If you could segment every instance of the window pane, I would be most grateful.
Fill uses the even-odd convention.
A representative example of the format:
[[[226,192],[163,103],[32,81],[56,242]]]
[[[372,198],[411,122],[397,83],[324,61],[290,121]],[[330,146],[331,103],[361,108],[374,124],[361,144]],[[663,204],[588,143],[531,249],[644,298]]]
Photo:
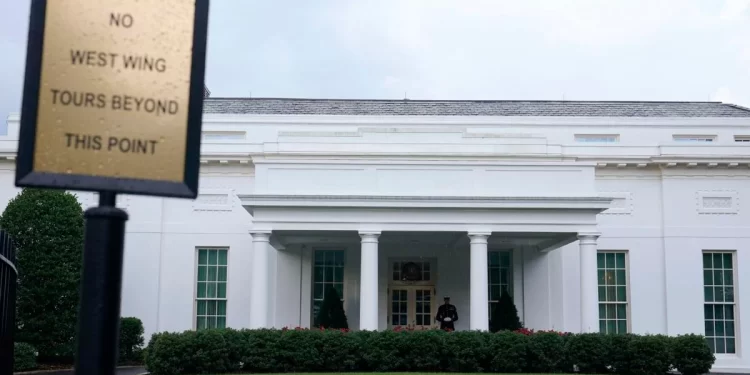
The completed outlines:
[[[337,282],[343,282],[344,278],[343,280],[344,268],[342,267],[336,267],[334,270],[334,281]]]
[[[607,301],[616,301],[616,288],[613,286],[608,286],[607,288],[606,286],[607,297]]]
[[[605,319],[606,317],[606,304],[601,304],[600,302],[599,307],[599,318],[601,319]]]
[[[714,270],[716,271],[713,271],[713,285],[715,285],[719,286],[723,285],[723,271],[718,270]]]
[[[704,285],[712,285],[713,281],[712,275],[712,271],[708,270],[705,270],[703,271],[704,275]]]
[[[605,263],[607,268],[615,268],[616,264],[615,265],[614,255],[616,254],[612,253],[606,253],[606,261]]]
[[[704,253],[703,256],[703,267],[706,268],[713,268],[712,265],[712,258],[711,254]]]
[[[226,298],[226,283],[217,283],[217,298]]]
[[[197,301],[197,315],[206,315],[206,301],[202,300],[198,300],[200,301]]]
[[[218,265],[227,265],[227,251],[225,250],[219,250],[218,253]]]
[[[196,321],[196,327],[198,330],[207,328],[206,327],[206,318],[204,317],[198,317]]]
[[[724,319],[724,305],[713,305],[713,312],[711,320],[712,319]],[[711,304],[707,306],[711,307]]]
[[[489,282],[492,284],[498,284],[500,281],[500,275],[499,268],[491,268],[489,271]]]
[[[211,316],[216,315],[216,302],[218,301],[206,301],[207,309],[206,315]]]
[[[501,269],[500,272],[500,283],[502,284],[506,284],[506,286],[509,282],[509,273],[508,269]]]
[[[725,342],[726,341],[722,338],[717,338],[716,341],[716,352],[719,353],[726,353]]]
[[[217,251],[215,250],[209,250],[208,255],[208,264],[211,265],[216,265],[217,263]]]
[[[619,285],[626,285],[626,275],[625,270],[617,270],[616,273],[616,284]]]
[[[488,253],[488,264],[491,266],[499,266],[499,253],[494,251]]]
[[[606,301],[606,287],[600,285],[598,293],[599,297],[599,301]]]
[[[217,328],[226,328],[226,318],[224,317],[217,317]]]
[[[325,274],[324,281],[327,282],[333,282],[334,280],[334,268],[332,267],[326,267],[325,270]]]
[[[214,317],[208,317],[206,318],[207,322],[207,328],[210,329],[216,328],[216,318]]]
[[[314,284],[313,298],[317,300],[322,300],[324,295],[324,284],[320,283],[315,283],[317,284]]]
[[[714,302],[713,287],[704,287],[704,298],[706,302]]]
[[[626,291],[626,287],[624,286],[618,286],[617,289],[617,301],[620,302],[626,302],[627,300]]]
[[[722,258],[722,254],[716,253],[714,253],[713,256],[713,268],[718,269],[719,269],[723,268],[722,263],[723,265]]]
[[[736,352],[735,343],[735,339],[733,338],[728,338],[726,339],[726,343],[725,350],[726,348],[726,353],[734,354]]]
[[[344,299],[343,283],[336,283],[334,286],[335,289],[340,299]]]
[[[207,264],[207,250],[203,249],[202,249],[200,250],[199,251],[199,260],[198,264],[202,264],[203,265]]]
[[[616,319],[616,306],[612,304],[608,304],[610,305],[607,305],[607,319]]]
[[[206,282],[206,297],[209,298],[216,298],[216,283],[212,282],[208,282],[207,284]]]
[[[601,333],[607,333],[606,330],[606,320],[600,320],[599,322],[600,326],[599,328]]]
[[[714,326],[713,321],[706,321],[705,324],[705,335],[708,336],[714,336]]]
[[[617,319],[625,319],[627,318],[626,313],[626,304],[618,304],[617,307]]]
[[[216,301],[217,303],[217,315],[221,315],[225,316],[226,314],[226,301]]]
[[[707,319],[713,319],[714,315],[714,310],[712,306],[713,305],[704,305],[704,318]]]
[[[206,296],[206,283],[204,282],[198,282],[197,287],[197,297],[200,298],[205,298]]]
[[[724,307],[724,311],[725,319],[728,319],[733,320],[734,318],[734,305],[725,305]]]
[[[323,251],[315,251],[315,265],[323,265],[325,262],[325,252]]]
[[[605,271],[600,269],[599,271],[598,269],[598,284],[600,285],[604,285],[605,283]]]
[[[725,333],[727,337],[735,337],[735,330],[734,321],[733,321],[730,320],[725,322]]]
[[[724,292],[722,287],[715,287],[713,288],[714,298],[716,302],[725,302],[724,296]]]
[[[724,297],[726,302],[734,302],[734,291],[733,287],[725,287],[723,291]]]
[[[610,333],[616,333],[617,325],[615,320],[608,320],[607,323],[607,332]]]
[[[724,253],[723,256],[723,268],[726,269],[731,269],[733,268],[732,259],[732,254],[728,253]]]
[[[725,271],[724,273],[723,271],[724,279],[724,283],[723,285],[729,286],[733,286],[733,272],[731,271]]]
[[[218,281],[221,281],[226,282],[227,280],[227,267],[219,267],[218,270]]]
[[[217,279],[217,267],[213,266],[209,266],[207,270],[207,281],[216,281]]]
[[[598,253],[597,256],[597,267],[602,269],[606,267],[605,264],[605,254],[603,253]]]
[[[324,282],[325,268],[324,266],[316,266],[314,270],[314,282]]]
[[[715,340],[712,338],[706,338],[707,343],[710,348],[712,352],[715,352]]]
[[[198,271],[197,280],[200,281],[206,281],[207,272],[206,268],[208,268],[205,266],[198,266]]]
[[[715,324],[715,335],[718,336],[724,336],[725,334],[724,327],[724,322],[722,321],[716,321]]]
[[[510,267],[510,253],[508,252],[501,252],[500,255],[500,263],[501,267],[507,268]]]
[[[618,329],[617,333],[627,333],[627,320],[618,320]]]
[[[617,253],[616,256],[616,268],[623,269],[625,268],[625,254],[623,253]]]

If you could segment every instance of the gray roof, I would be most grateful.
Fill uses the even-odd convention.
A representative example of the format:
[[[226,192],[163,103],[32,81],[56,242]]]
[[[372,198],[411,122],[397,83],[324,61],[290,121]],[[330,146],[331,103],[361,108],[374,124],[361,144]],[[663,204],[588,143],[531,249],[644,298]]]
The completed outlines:
[[[750,117],[750,109],[720,102],[648,102],[626,101],[533,101],[489,100],[378,100],[268,98],[215,98],[207,97],[204,102],[204,113],[241,114],[316,115],[358,115],[389,116],[549,116],[572,117]]]

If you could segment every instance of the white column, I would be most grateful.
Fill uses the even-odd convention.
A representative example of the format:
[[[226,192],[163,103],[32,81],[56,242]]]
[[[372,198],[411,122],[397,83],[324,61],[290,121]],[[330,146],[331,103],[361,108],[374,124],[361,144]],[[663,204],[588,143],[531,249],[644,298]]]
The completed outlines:
[[[268,319],[269,301],[269,256],[271,231],[250,231],[253,239],[252,260],[251,295],[250,320],[250,328],[254,329],[269,328],[269,323]]]
[[[480,233],[474,232],[469,232],[470,244],[470,330],[489,331],[488,296],[488,259],[487,240],[491,233],[485,232]]]
[[[367,231],[369,232],[359,232],[361,238],[360,301],[360,330],[374,331],[378,330],[378,239],[380,232]]]
[[[578,233],[580,256],[580,274],[581,320],[581,332],[599,332],[598,301],[597,262],[597,239],[600,234],[592,233]]]

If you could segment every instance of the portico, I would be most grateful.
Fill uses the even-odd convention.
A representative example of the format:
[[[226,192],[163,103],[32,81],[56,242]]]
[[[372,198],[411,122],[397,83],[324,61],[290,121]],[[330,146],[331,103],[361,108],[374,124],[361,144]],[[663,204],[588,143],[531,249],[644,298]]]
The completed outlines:
[[[398,196],[279,196],[257,195],[240,195],[243,205],[254,217],[252,283],[252,306],[292,306],[300,311],[298,322],[313,326],[316,293],[314,272],[328,266],[316,263],[316,249],[340,249],[345,256],[341,284],[345,308],[352,328],[363,330],[380,330],[402,325],[425,327],[432,325],[437,301],[450,294],[459,308],[460,319],[457,329],[489,330],[489,303],[498,297],[500,286],[508,287],[520,312],[528,309],[547,310],[547,315],[536,312],[524,314],[526,326],[547,329],[554,325],[550,311],[549,264],[547,255],[559,248],[578,241],[580,269],[594,272],[582,272],[580,278],[580,317],[576,330],[598,331],[598,305],[596,285],[596,215],[608,207],[611,198],[589,197],[544,198],[540,197],[432,197],[426,198]],[[287,277],[273,260],[279,258],[300,257],[299,267],[288,271],[299,273],[300,296],[285,302],[286,296],[270,296],[274,282],[267,270],[275,268],[281,279]],[[252,309],[251,328],[284,326],[295,322],[294,316],[271,309]],[[403,280],[395,276],[407,262],[413,264],[426,279]],[[507,271],[492,272],[498,251],[507,262]],[[335,275],[323,282],[338,282]],[[325,270],[319,273],[328,277]]]

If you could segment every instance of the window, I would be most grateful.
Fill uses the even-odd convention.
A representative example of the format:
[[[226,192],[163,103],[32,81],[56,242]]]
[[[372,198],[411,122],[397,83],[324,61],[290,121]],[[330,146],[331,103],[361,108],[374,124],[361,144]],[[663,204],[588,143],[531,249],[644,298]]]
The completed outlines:
[[[345,253],[343,250],[315,250],[314,257],[313,290],[312,312],[313,316],[313,327],[318,327],[317,317],[324,298],[325,294],[329,287],[333,287],[343,302],[344,292],[344,269],[345,261],[344,257]]]
[[[608,143],[619,142],[619,135],[609,135],[603,134],[605,135],[583,134],[579,134],[575,135],[575,142],[587,142]]]
[[[227,284],[227,249],[198,248],[196,315],[196,329],[215,328],[226,328],[226,310],[227,298],[226,294]]]
[[[734,136],[734,141],[740,143],[750,143],[750,136]]]
[[[679,142],[714,142],[717,136],[711,135],[674,135],[672,140]]]
[[[511,251],[490,251],[488,254],[488,288],[489,294],[488,303],[490,318],[492,317],[492,313],[500,298],[504,289],[511,297],[513,296],[511,266]]]
[[[393,261],[392,277],[392,281],[431,281],[431,265],[429,260],[425,260],[423,261]],[[412,270],[413,270],[419,273],[416,275],[407,274]],[[406,265],[411,266],[417,265],[415,268],[410,267],[405,269]]]
[[[626,256],[626,252],[598,252],[597,257],[598,291],[599,305],[599,318],[600,332],[605,333],[628,333],[628,310],[627,281]]]
[[[735,318],[736,306],[734,288],[734,252],[715,252],[703,252],[703,267],[705,335],[709,346],[715,354],[734,354],[736,349]]]

